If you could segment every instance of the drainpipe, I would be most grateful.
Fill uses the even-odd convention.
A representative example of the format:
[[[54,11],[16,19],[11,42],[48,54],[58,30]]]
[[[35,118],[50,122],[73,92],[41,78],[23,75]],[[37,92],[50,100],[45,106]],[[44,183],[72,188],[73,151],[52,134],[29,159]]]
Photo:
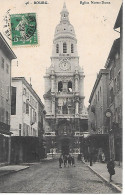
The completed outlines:
[[[12,163],[11,162],[11,133],[8,139],[8,164]]]

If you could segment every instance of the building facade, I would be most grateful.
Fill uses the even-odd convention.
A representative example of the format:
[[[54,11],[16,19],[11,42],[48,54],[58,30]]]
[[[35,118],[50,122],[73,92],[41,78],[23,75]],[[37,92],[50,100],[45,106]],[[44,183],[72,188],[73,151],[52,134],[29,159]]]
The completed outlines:
[[[39,97],[33,89],[31,84],[28,83],[24,77],[13,77],[12,79],[11,110],[11,130],[12,134],[11,139],[11,162],[13,163],[24,162],[28,162],[39,161],[40,159],[45,157],[45,152],[43,144],[43,116],[44,106]]]
[[[117,161],[122,161],[122,104],[122,76],[123,72],[122,63],[123,36],[122,23],[122,5],[119,12],[119,13],[114,26],[114,30],[115,30],[120,34],[120,38],[116,39],[113,44],[110,51],[105,65],[105,69],[101,69],[99,75],[98,75],[94,86],[90,97],[89,102],[90,104],[88,109],[89,115],[88,119],[90,136],[86,139],[86,143],[87,149],[90,148],[90,150],[99,144],[103,149],[103,152],[105,147],[103,146],[108,146],[107,149],[107,155],[105,151],[105,154],[109,157],[107,158],[112,158]],[[102,146],[102,143],[106,143],[104,144]],[[120,32],[119,30],[120,27]]]
[[[36,93],[33,89],[31,85],[31,84],[28,83],[24,77],[13,77],[12,80],[12,89],[11,108],[11,131],[13,136],[31,136],[38,137],[38,136],[42,137],[43,131],[43,114],[44,106],[40,99]]]
[[[96,156],[96,160],[99,160],[99,156],[102,155],[102,152],[105,156],[105,160],[108,158],[109,154],[109,146],[108,129],[107,122],[106,113],[108,102],[108,93],[107,89],[108,85],[108,81],[109,71],[105,69],[101,69],[99,72],[90,96],[89,101],[90,104],[88,108],[88,130],[90,134],[86,139],[85,137],[85,146],[84,144],[85,149],[85,153],[91,155],[91,153]]]
[[[107,103],[108,99],[107,96],[108,74],[108,70],[104,69],[101,69],[98,75],[94,86],[91,94],[89,100],[90,105],[88,111],[89,115],[88,120],[88,129],[90,133],[97,134],[101,134],[108,133],[107,128],[106,122],[106,118],[105,114],[107,107]]]
[[[122,65],[123,47],[123,33],[122,16],[122,12],[123,6],[122,4],[119,12],[114,26],[114,30],[115,30],[120,34],[120,38],[116,39],[113,44],[106,62],[105,68],[109,71],[108,93],[109,99],[108,104],[108,108],[111,114],[111,115],[108,122],[109,135],[109,139],[110,157],[120,162],[121,161],[122,161],[122,124],[122,105],[123,107],[122,98],[122,89],[123,75],[122,77],[123,71]]]
[[[10,158],[10,151],[9,153],[10,148],[9,144],[10,128],[10,124],[11,106],[11,66],[11,61],[14,59],[16,59],[16,57],[14,53],[9,46],[3,37],[1,33],[0,34],[0,162],[8,162]]]
[[[46,118],[46,133],[51,133],[56,135],[56,147],[58,151],[68,151],[66,152],[73,151],[74,138],[75,132],[83,132],[87,130],[87,111],[84,105],[84,74],[83,70],[79,65],[79,59],[77,51],[77,41],[74,29],[70,22],[68,17],[69,13],[66,7],[65,2],[62,10],[60,22],[56,27],[54,36],[52,53],[51,62],[51,66],[47,69],[45,77],[45,91],[44,98],[45,102]]]

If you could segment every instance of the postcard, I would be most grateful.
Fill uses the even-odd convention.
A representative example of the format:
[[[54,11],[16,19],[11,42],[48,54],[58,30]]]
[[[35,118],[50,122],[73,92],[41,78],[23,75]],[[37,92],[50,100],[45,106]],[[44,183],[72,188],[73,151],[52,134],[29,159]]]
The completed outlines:
[[[100,194],[123,193],[123,145],[122,141],[123,137],[123,122],[122,118],[123,106],[122,93],[123,95],[123,68],[122,64],[123,58],[123,17],[122,13],[123,9],[123,4],[122,0],[88,0],[84,1],[78,0],[49,0],[45,1],[29,0],[8,0],[0,1],[1,10],[0,15],[0,120],[0,193],[63,193]]]

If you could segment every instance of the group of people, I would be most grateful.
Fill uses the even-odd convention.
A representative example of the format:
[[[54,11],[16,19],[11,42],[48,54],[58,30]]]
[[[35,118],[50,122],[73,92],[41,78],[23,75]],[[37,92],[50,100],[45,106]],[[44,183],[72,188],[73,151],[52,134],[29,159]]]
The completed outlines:
[[[74,166],[75,168],[75,161],[74,156],[69,155],[71,154],[67,155],[63,155],[61,154],[59,158],[59,168],[62,168],[62,164],[64,164],[64,167],[69,166],[67,167]]]
[[[70,155],[71,154],[67,155],[63,155],[61,154],[59,158],[59,168],[62,168],[62,165],[64,165],[64,169],[66,167],[74,166],[75,168],[75,161],[74,156]],[[116,174],[115,173],[115,164],[113,159],[111,158],[107,163],[107,167],[110,177],[110,181],[112,181],[112,175]],[[79,159],[80,158],[81,160],[81,155],[79,158],[79,154],[78,156],[78,161]]]

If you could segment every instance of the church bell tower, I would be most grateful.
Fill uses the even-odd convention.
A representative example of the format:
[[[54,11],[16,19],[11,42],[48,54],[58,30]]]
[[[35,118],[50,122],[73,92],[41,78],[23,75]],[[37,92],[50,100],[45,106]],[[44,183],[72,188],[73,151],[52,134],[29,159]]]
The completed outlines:
[[[60,14],[61,14],[60,23],[56,27],[53,42],[53,46],[51,60],[51,65],[46,71],[46,75],[44,76],[45,82],[45,92],[44,96],[46,113],[46,132],[55,132],[55,135],[59,138],[69,138],[69,139],[75,135],[75,132],[84,132],[84,120],[86,120],[85,112],[84,99],[84,74],[83,70],[79,65],[79,59],[77,51],[77,41],[74,29],[69,20],[69,13],[64,2],[63,8]]]

